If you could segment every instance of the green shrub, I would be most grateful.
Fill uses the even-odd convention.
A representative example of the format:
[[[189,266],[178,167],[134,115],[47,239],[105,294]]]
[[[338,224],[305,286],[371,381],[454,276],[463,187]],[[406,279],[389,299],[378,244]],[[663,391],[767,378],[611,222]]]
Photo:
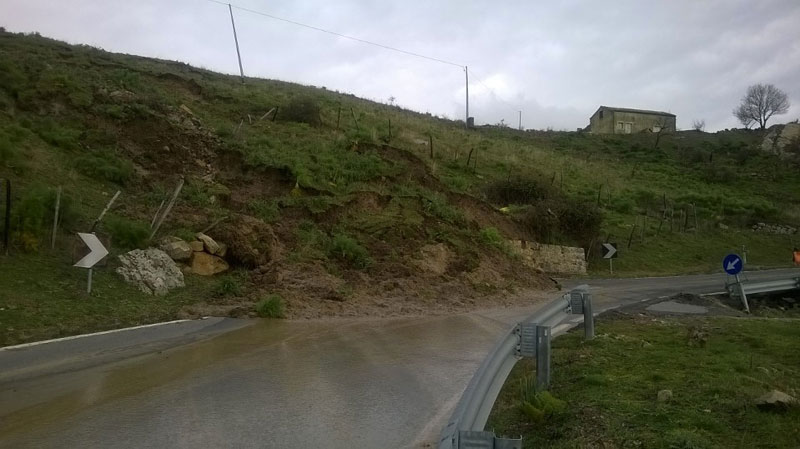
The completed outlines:
[[[259,316],[265,318],[283,318],[285,314],[285,308],[283,300],[278,294],[271,294],[262,299],[256,304],[255,309]]]
[[[552,187],[539,177],[525,176],[527,177],[518,176],[503,180],[498,180],[491,183],[486,187],[486,193],[488,200],[496,204],[505,205],[510,205],[515,204],[519,205],[526,204],[531,204],[540,199],[544,199],[552,197],[555,193]]]
[[[97,179],[102,179],[119,184],[123,185],[130,180],[134,173],[133,164],[129,161],[123,159],[118,156],[111,150],[100,150],[86,154],[75,159],[75,166],[76,170],[87,176]]]
[[[33,125],[33,129],[40,137],[43,140],[51,145],[65,149],[72,150],[80,150],[79,140],[81,135],[81,131],[74,128],[62,126],[49,119]]]
[[[232,273],[222,277],[215,289],[216,295],[221,297],[236,296],[241,296],[244,290],[242,276]]]
[[[52,225],[55,211],[56,189],[36,185],[27,189],[19,200],[12,202],[12,226],[15,226],[14,231],[35,234],[50,230]],[[59,208],[59,228],[71,227],[78,220],[78,215],[74,207],[71,197],[63,191]]]
[[[329,257],[346,262],[357,268],[367,268],[372,262],[367,249],[360,245],[358,241],[348,235],[341,233],[336,233],[331,240],[328,250]]]
[[[480,238],[483,243],[490,246],[500,249],[504,247],[507,243],[506,241],[497,229],[493,227],[488,227],[480,230]]]
[[[112,244],[119,248],[126,249],[142,248],[146,245],[150,231],[149,225],[140,221],[132,220],[114,215],[108,215],[102,225],[105,230],[111,235],[112,240]]]
[[[277,221],[280,216],[280,210],[277,201],[271,200],[255,199],[257,200],[251,200],[247,205],[248,210],[256,217],[267,223],[273,223]]]
[[[320,108],[318,102],[313,98],[309,96],[296,96],[290,100],[288,104],[279,109],[277,119],[279,120],[303,123],[313,126],[317,126],[321,125],[320,116]]]
[[[669,432],[666,436],[665,441],[669,449],[704,449],[714,447],[709,440],[703,436],[693,431],[681,429],[677,429]]]
[[[461,211],[450,205],[444,195],[434,192],[423,192],[423,196],[422,200],[423,204],[423,209],[426,213],[435,217],[445,222],[453,224],[464,223],[464,217]]]

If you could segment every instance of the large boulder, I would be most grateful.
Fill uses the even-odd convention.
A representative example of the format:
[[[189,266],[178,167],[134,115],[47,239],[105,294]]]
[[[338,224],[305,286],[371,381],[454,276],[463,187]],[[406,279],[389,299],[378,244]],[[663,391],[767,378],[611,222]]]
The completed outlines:
[[[203,252],[197,252],[193,254],[191,265],[191,272],[198,275],[209,276],[224,272],[229,269],[229,265],[222,258]]]
[[[183,274],[171,257],[164,251],[154,248],[143,250],[136,249],[119,256],[121,266],[115,271],[123,277],[125,281],[136,286],[143,292],[154,295],[165,295],[169,290],[185,286]]]
[[[166,237],[160,242],[159,248],[168,254],[174,261],[185,261],[191,258],[193,251],[189,243],[177,237]]]
[[[222,241],[226,242],[227,248],[226,258],[234,263],[249,267],[257,267],[265,264],[277,258],[281,251],[281,245],[271,226],[259,219],[245,215],[235,215],[227,220],[215,231],[215,235]]]

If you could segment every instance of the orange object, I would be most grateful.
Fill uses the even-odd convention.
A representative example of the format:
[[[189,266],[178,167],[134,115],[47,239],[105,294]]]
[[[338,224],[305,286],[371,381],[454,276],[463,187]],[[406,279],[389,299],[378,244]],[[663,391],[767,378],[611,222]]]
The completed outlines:
[[[794,265],[799,266],[800,266],[800,250],[795,249],[793,252],[793,261]]]

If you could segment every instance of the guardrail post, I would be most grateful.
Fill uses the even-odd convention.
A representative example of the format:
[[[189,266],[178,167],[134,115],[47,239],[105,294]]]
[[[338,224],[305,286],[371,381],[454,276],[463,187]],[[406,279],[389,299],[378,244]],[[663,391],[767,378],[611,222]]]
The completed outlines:
[[[592,295],[589,293],[582,293],[583,301],[584,324],[585,334],[585,339],[589,340],[593,339],[595,334],[594,329],[594,318],[592,308]]]
[[[536,380],[537,389],[542,390],[549,388],[550,380],[550,370],[551,328],[548,326],[537,326],[537,349],[536,358],[537,382]]]

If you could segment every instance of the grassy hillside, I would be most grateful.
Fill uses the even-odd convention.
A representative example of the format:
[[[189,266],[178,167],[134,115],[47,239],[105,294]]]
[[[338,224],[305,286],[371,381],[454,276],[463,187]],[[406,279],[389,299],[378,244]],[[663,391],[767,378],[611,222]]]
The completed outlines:
[[[466,131],[462,124],[314,87],[260,79],[241,80],[178,63],[110,53],[84,46],[72,46],[38,36],[0,32],[0,176],[13,181],[12,247],[0,279],[0,343],[166,318],[182,314],[247,313],[259,299],[278,293],[284,299],[288,316],[416,313],[435,308],[444,311],[480,305],[481,298],[523,287],[544,285],[541,277],[522,268],[504,240],[521,239],[589,247],[590,270],[601,275],[607,267],[597,256],[597,242],[615,239],[623,249],[614,270],[621,274],[703,271],[717,266],[723,253],[747,244],[751,263],[766,266],[786,263],[795,236],[760,235],[747,230],[751,222],[798,223],[800,183],[796,167],[756,151],[760,136],[743,130],[711,134],[684,132],[662,136],[656,149],[654,135],[598,136],[575,133],[523,132],[495,127]],[[73,232],[86,231],[115,191],[123,193],[97,231],[111,240],[113,254],[148,245],[151,218],[182,176],[186,183],[176,206],[155,239],[167,235],[187,236],[217,222],[210,235],[232,245],[234,272],[220,280],[189,277],[191,296],[179,292],[157,300],[139,294],[112,275],[114,260],[99,270],[110,288],[90,297],[80,296],[82,270],[65,271],[77,250]],[[162,301],[156,314],[146,307],[127,308],[112,324],[103,319],[81,320],[86,313],[57,303],[65,291],[71,301],[98,302],[105,308],[117,301]],[[49,246],[56,187],[63,187],[62,217],[56,249]]]

